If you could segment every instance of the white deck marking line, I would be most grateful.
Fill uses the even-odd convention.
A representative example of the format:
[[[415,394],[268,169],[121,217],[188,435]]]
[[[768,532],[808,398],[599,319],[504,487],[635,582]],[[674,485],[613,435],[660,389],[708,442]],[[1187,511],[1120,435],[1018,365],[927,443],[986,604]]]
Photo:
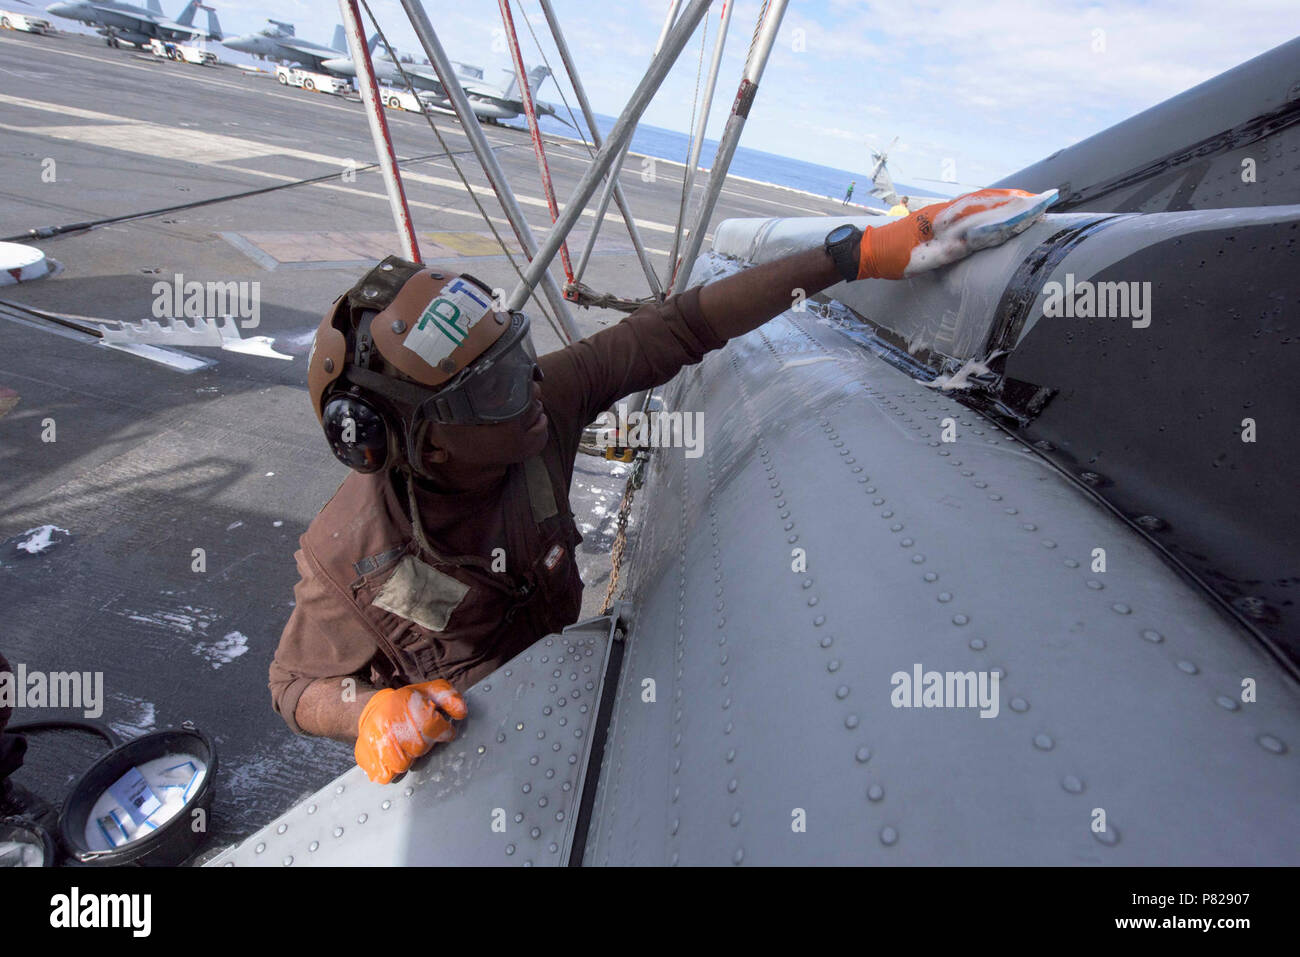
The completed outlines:
[[[322,164],[345,170],[360,165],[354,160],[290,147],[276,146],[241,137],[137,120],[128,120],[82,109],[83,118],[116,122],[88,126],[26,127],[0,123],[3,129],[168,159],[183,154],[189,162],[213,166],[235,159],[278,155]],[[420,183],[464,194],[461,181],[405,170],[402,178],[409,183]],[[62,107],[0,94],[0,102],[60,114]],[[674,226],[638,219],[639,228],[672,234]],[[516,199],[523,205],[548,208],[546,200],[516,192]],[[489,186],[473,186],[474,192],[486,198],[496,197]],[[595,210],[583,210],[582,216],[594,221]],[[242,172],[261,173],[244,167],[232,167]],[[606,221],[614,221],[607,210]]]
[[[304,96],[280,91],[278,87],[252,90],[246,86],[221,80],[215,77],[177,72],[171,75],[207,86],[274,96],[296,104],[322,108],[356,114],[355,103],[344,106],[319,100],[326,94],[316,94],[317,99],[308,99]],[[114,66],[156,74],[155,67],[116,62],[73,51],[51,48],[48,52],[76,58],[90,60],[98,64]],[[101,119],[106,122],[133,122],[128,118],[107,114],[100,114],[72,107],[61,107],[58,112],[87,119]],[[761,198],[763,202],[784,208],[795,209],[820,215],[834,215],[793,203],[786,203],[773,199]],[[771,187],[822,199],[814,194],[774,184],[765,184],[729,174],[728,179],[734,178],[760,186]],[[451,125],[440,124],[439,129],[445,136],[450,134],[469,141],[464,133],[454,121]],[[556,145],[566,145],[581,152],[581,143],[555,134],[546,134],[556,137]],[[0,95],[0,102],[9,102],[21,106],[31,104],[19,98]],[[657,163],[666,163],[685,169],[684,164],[667,158],[651,157]],[[725,187],[722,192],[746,198],[760,199]],[[507,140],[493,143],[494,147],[520,145]],[[638,170],[624,166],[622,173],[641,176]],[[0,37],[2,43],[21,44],[21,41]],[[417,126],[423,126],[414,114],[410,114],[408,118]],[[585,165],[590,160],[580,156],[572,157]],[[627,155],[631,157],[643,158],[643,154],[629,151]],[[662,227],[660,231],[675,232],[675,226]],[[546,205],[544,201],[529,197],[531,202]],[[389,113],[390,122],[397,117]],[[485,194],[491,194],[491,190],[487,189]],[[646,228],[656,229],[652,224]],[[253,77],[255,82],[262,78]],[[444,120],[454,120],[451,116]]]
[[[275,88],[251,90],[246,86],[225,81],[216,77],[174,71],[171,75],[203,85],[273,96],[296,104],[322,108],[356,114],[356,102],[344,106],[320,100],[326,94],[316,94],[314,99],[288,92]],[[62,50],[52,47],[43,51],[91,61],[110,67],[114,66],[156,74],[157,70],[153,67],[115,61],[69,50]],[[757,199],[767,204],[789,209],[795,209],[819,215],[835,215],[824,211],[778,200],[751,196],[724,186],[722,192],[748,199]],[[825,198],[806,191],[758,181],[729,174],[728,179],[795,193],[820,200]],[[130,122],[125,118],[83,110],[73,107],[61,107],[61,112],[83,118],[102,118],[111,122]],[[556,134],[546,134],[554,138],[557,145],[563,144],[581,152],[582,148],[580,141]],[[445,135],[451,134],[469,140],[457,124],[450,125],[440,124],[439,129]],[[666,163],[685,169],[685,164],[663,157],[650,157],[657,163]],[[0,95],[0,101],[13,102],[19,105],[27,105],[25,101],[16,98]],[[21,45],[23,41],[0,37],[0,42]],[[517,144],[505,140],[492,144],[496,146],[512,146]],[[639,171],[624,166],[623,172],[640,176]],[[628,151],[628,157],[644,158],[644,154]],[[421,125],[414,113],[408,117],[417,125]],[[675,226],[662,227],[662,231],[675,232]],[[529,197],[530,202],[546,205],[544,201]],[[254,81],[258,83],[262,78],[253,76]],[[390,121],[396,118],[390,113]],[[452,116],[443,118],[452,121]],[[653,224],[646,228],[655,229]],[[581,154],[575,159],[582,160]],[[169,66],[161,62],[159,66]],[[486,127],[483,133],[488,134]]]
[[[52,130],[73,131],[74,135],[56,137],[116,149],[130,149],[123,142],[138,146],[144,145],[144,138],[136,127],[143,124],[124,122],[110,126],[82,127],[21,127],[0,123],[0,129],[17,132],[42,134]],[[408,196],[408,202],[413,208],[426,209],[444,216],[456,216],[482,223],[482,218],[476,210],[464,210],[446,205],[421,200]],[[333,183],[324,182],[311,184],[312,188],[322,188],[387,203],[387,194]],[[283,182],[295,182],[299,177],[236,166],[225,167],[252,176]],[[501,217],[491,217],[491,221],[506,235],[511,236],[509,223]],[[200,131],[181,129],[180,133],[199,134],[189,142],[194,143],[208,136],[223,140],[220,134],[204,134]],[[542,225],[530,223],[530,227],[541,233],[551,226],[548,222]],[[168,129],[167,143],[170,149],[176,149],[176,141]],[[222,144],[201,147],[212,153],[222,148]],[[75,136],[85,130],[97,131],[93,137]],[[648,248],[649,252],[667,256],[668,250]],[[421,226],[419,231],[437,231],[438,226]],[[152,156],[157,155],[152,150],[131,150]],[[112,131],[111,138],[102,134]],[[458,194],[463,197],[463,190],[456,190]]]
[[[323,99],[329,94],[310,94],[318,99],[312,100],[289,93],[281,92],[279,83],[272,86],[273,76],[267,81],[269,88],[252,90],[248,87],[226,81],[217,77],[176,71],[170,75],[207,86],[271,95],[294,102],[303,103],[330,109],[354,113],[350,108],[331,103]],[[42,51],[75,58],[89,60],[102,65],[140,71],[157,75],[157,69],[153,66],[146,66],[105,59],[78,52],[50,47]],[[22,44],[22,41],[0,37],[0,43]],[[158,66],[166,68],[174,65],[160,59]],[[254,76],[255,82],[263,78]]]

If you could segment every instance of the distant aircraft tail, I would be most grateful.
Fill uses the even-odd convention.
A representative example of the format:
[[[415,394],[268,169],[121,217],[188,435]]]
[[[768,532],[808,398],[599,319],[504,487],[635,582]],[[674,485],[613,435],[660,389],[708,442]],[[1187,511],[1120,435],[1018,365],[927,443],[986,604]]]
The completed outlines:
[[[348,47],[345,32],[342,24],[337,24],[335,30],[330,46],[334,49],[343,52],[348,52]]]
[[[535,98],[540,86],[551,73],[550,69],[544,65],[540,65],[527,70],[526,75],[530,91]],[[513,74],[504,92],[504,98],[510,100],[523,97],[518,88],[517,78]]]
[[[883,153],[872,148],[872,157],[875,164],[872,174],[872,185],[870,189],[870,194],[888,204],[892,205],[898,202],[899,198],[887,167],[888,154],[898,142],[899,137],[896,136]]]
[[[898,201],[898,195],[887,167],[882,164],[873,179],[870,194],[892,205]]]
[[[205,6],[204,8],[207,14],[208,32],[208,39],[218,41],[222,40],[224,36],[215,8]]]
[[[147,7],[150,12],[161,16],[165,16],[161,5],[160,0],[148,0]]]
[[[291,37],[295,35],[295,29],[293,23],[278,21],[268,18],[268,22],[274,25],[278,30],[276,35],[284,37]]]
[[[201,5],[200,0],[191,0],[177,17],[175,22],[183,26],[191,26],[197,8]],[[161,14],[162,12],[159,0],[149,0],[149,8],[151,12]]]
[[[380,34],[377,32],[371,36],[367,44],[369,52],[373,54],[380,40]]]
[[[192,27],[194,18],[197,10],[202,9],[207,12],[208,29],[206,35],[206,39],[221,40],[223,36],[214,8],[205,5],[199,0],[191,0],[177,18],[176,23],[183,26]],[[150,0],[155,4],[159,0]]]

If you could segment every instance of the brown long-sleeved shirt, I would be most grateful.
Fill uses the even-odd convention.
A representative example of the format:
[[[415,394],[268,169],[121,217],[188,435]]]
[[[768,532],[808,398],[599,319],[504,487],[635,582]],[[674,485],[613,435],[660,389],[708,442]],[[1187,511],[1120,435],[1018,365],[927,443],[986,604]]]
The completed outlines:
[[[444,677],[463,690],[543,636],[531,616],[520,616],[501,633],[503,613],[491,600],[458,604],[440,628],[418,613],[415,623],[388,609],[373,607],[380,583],[393,573],[391,566],[379,573],[366,560],[411,548],[411,530],[400,495],[387,474],[351,473],[304,533],[295,556],[301,579],[295,589],[295,607],[283,633],[268,677],[274,707],[294,732],[302,732],[293,716],[300,696],[313,680],[354,674],[390,684]],[[667,382],[681,369],[726,343],[702,317],[698,286],[657,305],[645,306],[612,327],[540,358],[542,399],[568,493],[582,428],[622,397]],[[507,482],[450,496],[422,490],[417,498],[427,535],[451,553],[490,558],[494,549],[507,547]],[[384,665],[381,646],[385,641],[405,642],[418,635],[418,663],[404,675]],[[567,570],[579,601],[566,601],[568,624],[575,620],[582,587],[574,564]]]

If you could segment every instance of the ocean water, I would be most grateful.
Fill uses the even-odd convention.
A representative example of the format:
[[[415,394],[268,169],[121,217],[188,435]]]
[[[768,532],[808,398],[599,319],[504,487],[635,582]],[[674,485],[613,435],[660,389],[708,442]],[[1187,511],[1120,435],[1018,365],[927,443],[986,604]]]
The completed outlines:
[[[784,186],[835,199],[842,199],[849,183],[856,180],[854,196],[857,201],[867,201],[870,165],[854,172],[805,162],[745,147],[743,133],[730,168],[731,174],[763,182]],[[630,146],[632,152],[670,160],[684,164],[689,156],[690,135],[642,123],[634,132]],[[553,117],[543,115],[540,126],[544,132],[571,137],[576,135],[571,126]],[[902,194],[940,196],[936,189],[905,184],[895,180],[895,187]],[[700,163],[704,169],[711,168],[718,141],[706,137]],[[617,118],[595,114],[603,136],[611,128]],[[526,121],[520,117],[503,124],[526,129]],[[561,114],[568,118],[563,106],[557,104]],[[583,123],[583,135],[588,133]]]

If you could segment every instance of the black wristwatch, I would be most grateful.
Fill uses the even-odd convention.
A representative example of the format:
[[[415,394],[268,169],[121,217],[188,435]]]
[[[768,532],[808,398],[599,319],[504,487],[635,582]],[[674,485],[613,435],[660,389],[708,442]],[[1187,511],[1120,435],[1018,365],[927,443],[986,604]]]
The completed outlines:
[[[845,224],[830,231],[825,238],[824,248],[835,264],[845,281],[852,281],[857,278],[859,267],[860,244],[863,234],[862,230],[850,224]]]

